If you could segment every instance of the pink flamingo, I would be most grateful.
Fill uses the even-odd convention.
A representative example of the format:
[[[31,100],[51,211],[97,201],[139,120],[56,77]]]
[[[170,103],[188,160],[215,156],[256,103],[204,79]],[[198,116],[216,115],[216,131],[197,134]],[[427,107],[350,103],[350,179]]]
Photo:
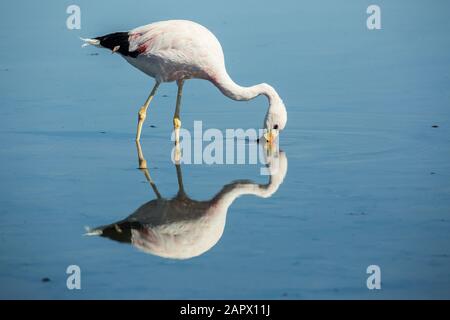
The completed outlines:
[[[176,131],[181,127],[180,108],[183,85],[185,80],[194,78],[207,80],[211,82],[225,95],[234,100],[243,101],[250,100],[260,95],[265,95],[268,99],[269,105],[264,122],[264,136],[269,143],[276,138],[280,130],[284,129],[287,121],[287,113],[283,101],[273,87],[265,83],[247,87],[240,86],[233,81],[226,71],[222,47],[216,37],[206,28],[195,22],[183,20],[168,20],[154,23],[139,27],[130,31],[113,33],[91,39],[82,39],[86,43],[82,46],[91,45],[106,48],[118,53],[133,66],[155,79],[155,84],[148,98],[138,113],[138,121],[136,137],[136,141],[139,141],[147,110],[161,82],[177,82],[178,90],[175,113],[173,119],[173,124]]]

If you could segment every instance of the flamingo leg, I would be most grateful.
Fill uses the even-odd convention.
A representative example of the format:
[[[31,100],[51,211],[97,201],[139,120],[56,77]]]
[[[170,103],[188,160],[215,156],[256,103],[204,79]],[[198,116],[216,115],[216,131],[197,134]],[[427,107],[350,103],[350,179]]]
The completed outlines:
[[[136,137],[136,141],[139,141],[142,129],[142,127],[146,117],[147,110],[154,96],[155,95],[160,83],[156,82],[151,92],[143,106],[140,109],[138,113],[138,121]]]
[[[175,143],[178,144],[179,142],[179,130],[181,127],[180,113],[181,103],[182,92],[184,83],[184,79],[177,81],[178,86],[178,90],[176,103],[176,107],[173,119],[173,123],[175,132]]]

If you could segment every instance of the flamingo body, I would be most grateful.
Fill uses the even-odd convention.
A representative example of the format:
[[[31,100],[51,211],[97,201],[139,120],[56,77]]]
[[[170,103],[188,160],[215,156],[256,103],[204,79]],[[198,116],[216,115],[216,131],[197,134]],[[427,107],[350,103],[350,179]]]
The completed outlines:
[[[124,56],[129,63],[150,76],[161,82],[169,82],[178,80],[194,78],[203,79],[214,81],[216,75],[225,72],[224,57],[221,45],[215,36],[206,28],[194,22],[182,20],[173,20],[154,23],[134,29],[129,32],[129,51],[140,53],[136,57],[128,56]]]
[[[130,64],[152,77],[156,80],[155,88],[141,111],[143,115],[141,120],[145,119],[145,114],[152,97],[155,93],[159,83],[177,81],[179,88],[179,94],[181,98],[181,88],[185,80],[194,78],[207,80],[213,83],[223,94],[232,99],[242,101],[250,100],[260,95],[265,95],[269,101],[269,105],[264,122],[264,128],[272,134],[277,135],[279,130],[284,129],[287,121],[286,109],[282,100],[273,87],[265,83],[247,87],[240,86],[233,81],[226,71],[223,51],[220,43],[214,35],[205,27],[195,22],[184,20],[167,20],[153,23],[139,27],[127,32],[118,32],[90,39],[83,39],[86,43],[101,47],[107,48],[122,55]],[[174,125],[179,126],[179,100],[177,100],[177,107],[174,118]],[[140,136],[140,128],[138,128],[138,136]]]

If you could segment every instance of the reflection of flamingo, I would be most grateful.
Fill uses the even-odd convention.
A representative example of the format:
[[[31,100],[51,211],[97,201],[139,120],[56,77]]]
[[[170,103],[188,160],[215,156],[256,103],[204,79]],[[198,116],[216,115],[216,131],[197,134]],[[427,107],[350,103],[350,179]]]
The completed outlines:
[[[268,141],[272,141],[280,130],[284,129],[287,121],[287,113],[283,102],[273,87],[264,83],[249,87],[243,87],[236,84],[227,73],[222,48],[218,40],[208,29],[192,21],[178,20],[157,22],[137,28],[127,32],[118,32],[109,34],[92,39],[82,39],[88,44],[110,49],[113,53],[117,52],[131,64],[148,75],[154,78],[156,82],[147,100],[138,113],[138,123],[136,141],[140,139],[142,127],[149,105],[155,94],[160,83],[177,81],[178,92],[173,123],[177,133],[181,126],[180,113],[180,103],[184,81],[193,78],[208,80],[214,84],[224,95],[235,100],[249,100],[261,95],[267,96],[269,104],[264,123],[265,136]]]
[[[100,235],[117,241],[131,243],[142,251],[166,258],[185,259],[200,255],[207,251],[215,245],[221,237],[225,226],[227,212],[229,207],[235,199],[242,195],[252,194],[261,197],[270,197],[278,188],[283,181],[287,171],[287,160],[284,152],[280,152],[277,157],[268,161],[269,170],[273,170],[268,184],[257,184],[247,180],[235,181],[223,187],[210,201],[198,201],[190,199],[185,193],[180,165],[176,163],[176,169],[179,188],[177,195],[171,199],[166,199],[162,197],[150,176],[139,143],[137,144],[140,167],[155,192],[157,198],[144,204],[126,219],[107,225],[98,227],[89,231],[88,235]]]

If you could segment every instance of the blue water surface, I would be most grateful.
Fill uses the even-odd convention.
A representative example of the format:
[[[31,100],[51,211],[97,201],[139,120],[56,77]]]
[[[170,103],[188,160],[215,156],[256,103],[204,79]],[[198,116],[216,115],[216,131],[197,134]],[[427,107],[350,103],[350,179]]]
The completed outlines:
[[[0,1],[0,298],[75,299],[81,298],[170,299],[220,298],[225,299],[311,299],[450,298],[450,38],[449,1],[395,1],[375,0],[381,9],[382,30],[367,30],[367,7],[375,1],[357,0],[253,1],[20,1]],[[92,37],[166,19],[191,19],[208,27],[222,43],[229,73],[236,82],[245,85],[267,82],[275,87],[286,104],[289,118],[286,130],[280,136],[280,146],[289,161],[287,175],[275,194],[265,199],[249,195],[237,199],[229,209],[224,233],[217,244],[200,256],[181,261],[144,253],[132,246],[104,238],[83,236],[86,226],[94,227],[123,219],[140,206],[156,197],[138,166],[134,137],[138,110],[153,85],[153,80],[106,50],[90,47],[81,50],[79,36]],[[225,97],[207,81],[193,80],[185,84],[182,111],[183,128],[192,129],[195,120],[202,120],[204,128],[260,128],[268,105],[263,96],[249,102],[235,102]],[[141,142],[151,175],[163,197],[173,197],[178,191],[176,169],[170,158],[172,120],[177,86],[163,83],[149,110]],[[263,185],[270,178],[260,175],[260,165],[201,165],[181,165],[185,189],[191,199],[208,200],[234,179],[248,179]],[[81,268],[81,290],[66,289],[66,267],[75,264]],[[381,267],[382,290],[367,290],[367,266],[376,265]],[[68,30],[66,8],[73,3],[81,7],[81,30]]]

